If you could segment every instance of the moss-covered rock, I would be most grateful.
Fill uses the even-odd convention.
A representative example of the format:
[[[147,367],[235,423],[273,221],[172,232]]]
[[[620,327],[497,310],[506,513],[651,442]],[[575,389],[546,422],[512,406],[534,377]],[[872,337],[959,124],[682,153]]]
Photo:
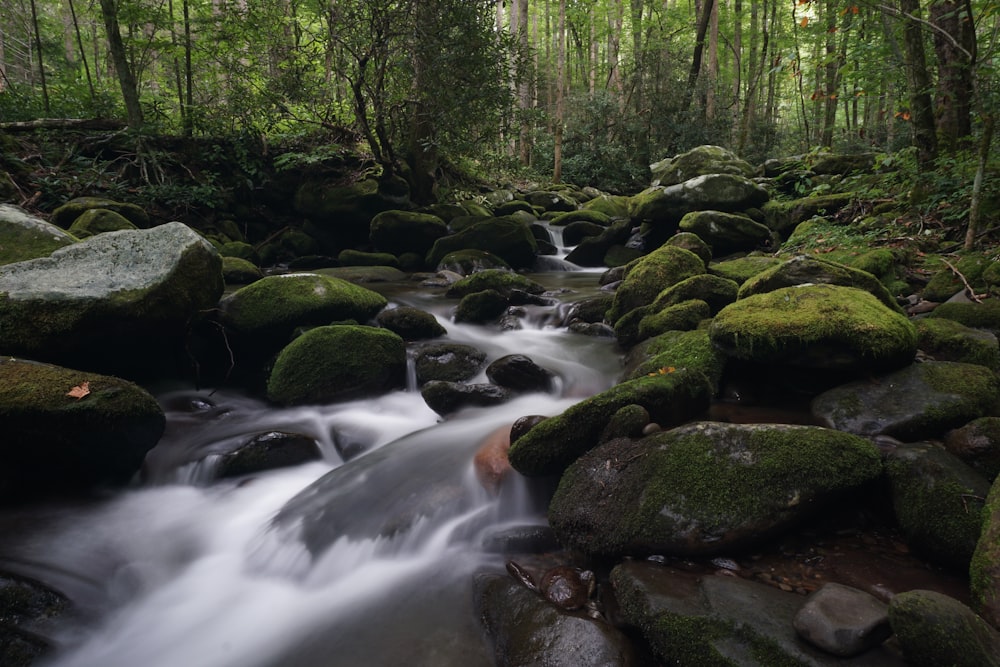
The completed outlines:
[[[147,452],[155,446],[165,428],[165,417],[155,399],[140,387],[119,378],[6,357],[0,359],[0,421],[3,425],[3,437],[0,441],[0,500],[10,503],[35,498],[81,492],[108,485],[119,486],[126,484],[139,469]]]
[[[994,481],[986,498],[982,519],[982,527],[970,565],[970,590],[974,607],[984,618],[996,628],[1000,628],[1000,482]]]
[[[982,365],[994,371],[1000,371],[1000,345],[995,335],[985,330],[970,328],[952,320],[941,318],[923,318],[915,322],[918,336],[918,345],[920,349],[935,359],[942,361],[954,361]]]
[[[709,380],[713,389],[713,395],[718,388],[727,358],[711,342],[706,329],[701,328],[689,331],[668,331],[645,341],[630,350],[626,363],[624,379],[632,379],[653,374],[669,372],[671,368],[685,368],[702,372]]]
[[[880,281],[872,274],[829,260],[803,255],[799,255],[755,275],[742,284],[739,289],[739,298],[745,298],[751,295],[763,293],[786,287],[807,284],[824,284],[844,286],[865,290],[877,298],[887,307],[899,313],[903,313],[902,309]]]
[[[982,303],[971,303],[953,302],[941,304],[927,315],[931,318],[944,318],[956,321],[968,327],[986,329],[996,335],[1000,336],[1000,298],[985,299]]]
[[[614,322],[634,309],[651,304],[664,289],[693,276],[705,273],[704,263],[692,252],[670,245],[665,245],[626,266],[624,279],[616,291],[612,306],[607,315],[609,321]]]
[[[711,313],[710,306],[704,301],[700,299],[690,299],[676,304],[668,305],[658,309],[655,305],[650,307],[651,312],[642,317],[638,324],[637,342],[669,331],[682,331],[695,329],[701,321],[707,319]]]
[[[513,199],[497,205],[494,209],[494,215],[499,217],[502,216],[509,216],[519,211],[529,213],[533,218],[535,215],[535,208],[528,202],[523,199]]]
[[[402,387],[405,380],[406,354],[405,343],[399,336],[385,329],[353,325],[333,325],[313,328],[297,338],[282,350],[275,361],[267,385],[268,400],[284,405],[296,405],[312,403],[326,403],[380,393],[389,389]]]
[[[712,258],[713,252],[711,247],[698,235],[691,232],[681,231],[670,237],[665,243],[668,245],[679,247],[690,251],[697,255],[707,266]]]
[[[982,416],[1000,415],[1000,383],[994,373],[982,366],[952,362],[924,362],[878,377],[878,381],[863,380],[846,384],[824,392],[813,400],[811,409],[814,416],[831,427],[865,436],[888,435],[906,441],[938,437],[950,430]]]
[[[528,226],[508,217],[500,217],[475,224],[459,232],[437,239],[427,254],[426,262],[428,266],[436,267],[446,255],[459,250],[470,249],[483,250],[501,258],[515,269],[530,267],[534,262],[538,249],[538,245]]]
[[[889,604],[889,620],[907,664],[917,667],[938,667],[945,664],[954,667],[1000,667],[1000,635],[970,609],[958,601],[935,591],[925,590],[912,590],[895,595]]]
[[[376,292],[338,278],[315,274],[302,273],[270,276],[244,287],[223,299],[220,304],[222,323],[234,333],[242,344],[266,354],[272,353],[287,343],[296,327],[328,324],[337,321],[353,320],[364,322],[372,318],[387,304],[387,300]]]
[[[609,226],[612,222],[612,217],[607,214],[597,210],[589,209],[582,209],[570,211],[562,212],[551,219],[550,224],[554,226],[565,226],[575,222],[585,222],[596,225],[602,228]]]
[[[888,308],[867,292],[853,288],[829,285],[802,285],[749,296],[728,306],[718,313],[709,330],[713,343],[733,358],[761,363],[776,363],[788,366],[853,372],[897,368],[911,362],[916,350],[916,331],[906,317]]]
[[[351,249],[345,249],[338,254],[337,259],[342,266],[386,266],[399,269],[400,265],[399,259],[394,255],[386,252],[368,252]]]
[[[222,245],[218,250],[220,255],[225,258],[226,257],[239,258],[258,266],[260,265],[260,258],[256,250],[251,244],[240,241],[231,241]]]
[[[497,320],[506,310],[510,303],[509,298],[495,289],[486,289],[464,295],[456,308],[454,315],[455,322],[462,322],[484,324]]]
[[[945,301],[964,289],[965,284],[959,276],[949,267],[943,265],[931,278],[923,290],[921,296],[926,300],[938,302]],[[977,254],[964,257],[957,261],[952,263],[954,267],[977,292],[984,292],[985,283],[982,279],[983,272],[996,261],[991,257]]]
[[[371,220],[379,213],[390,210],[403,210],[411,208],[408,187],[403,179],[398,177],[390,179],[365,179],[349,185],[335,184],[324,178],[309,178],[299,185],[293,200],[295,210],[310,220],[304,229],[318,240],[327,252],[336,252],[345,247],[353,247],[369,241]]]
[[[613,219],[628,217],[628,198],[620,195],[612,195],[602,194],[583,204],[582,208],[585,210],[591,210],[601,212]]]
[[[886,458],[886,469],[892,493],[892,503],[902,535],[912,549],[934,562],[962,570],[967,569],[980,534],[982,507],[990,485],[987,480],[938,444],[925,442],[898,445]]]
[[[264,277],[262,271],[255,265],[249,261],[236,257],[228,257],[224,256],[222,259],[222,270],[224,281],[226,285],[246,285],[256,281]]]
[[[513,291],[518,290],[535,295],[541,294],[546,290],[541,284],[523,275],[508,270],[496,269],[487,269],[472,274],[457,281],[451,285],[447,291],[447,297],[458,298],[487,289],[494,290],[502,294],[508,295]]]
[[[143,229],[149,228],[152,223],[147,213],[138,205],[120,202],[100,197],[78,197],[67,202],[53,211],[51,221],[55,225],[65,229],[69,228],[85,211],[93,209],[102,209],[109,210],[122,216],[138,228]]]
[[[562,231],[562,244],[566,247],[570,247],[578,245],[583,239],[588,238],[598,237],[605,231],[606,227],[595,223],[584,221],[576,221],[567,224]]]
[[[470,275],[474,273],[490,269],[503,269],[510,270],[510,265],[499,257],[483,250],[475,249],[465,249],[449,253],[442,258],[434,269],[438,271],[450,271],[463,275]]]
[[[436,215],[395,210],[381,212],[371,220],[370,240],[378,251],[399,255],[405,252],[427,253],[437,239],[447,235],[448,228],[444,220]]]
[[[878,450],[866,439],[821,427],[762,424],[750,425],[696,422],[635,441],[619,440],[606,443],[583,455],[565,471],[549,507],[549,521],[563,545],[597,556],[650,555],[700,556],[735,552],[785,529],[845,494],[856,490],[880,476],[883,468]]]
[[[410,306],[401,306],[381,311],[376,318],[379,325],[394,332],[406,341],[422,340],[446,335],[447,331],[431,313]]]
[[[422,384],[434,380],[450,381],[455,382],[466,381],[477,375],[485,367],[486,353],[472,346],[448,342],[439,342],[422,345],[415,350],[414,357],[415,370],[418,383]]]
[[[945,434],[944,443],[946,449],[976,470],[992,483],[1000,473],[1000,417],[981,417]]]
[[[632,226],[630,220],[621,220],[612,224],[599,235],[581,239],[574,249],[567,255],[566,260],[579,266],[590,267],[607,266],[606,261],[607,255],[612,249],[625,244],[630,237]]]
[[[617,410],[629,404],[640,405],[648,411],[651,419],[662,426],[667,427],[681,423],[707,409],[712,391],[706,378],[701,372],[682,368],[674,372],[640,377],[623,383],[574,405],[560,415],[549,418],[539,423],[512,444],[509,454],[511,465],[525,475],[545,475],[559,473],[580,456],[598,444],[598,437]]]
[[[676,226],[687,212],[703,210],[717,210],[725,212],[740,211],[759,206],[768,200],[769,195],[764,188],[744,176],[728,174],[709,174],[695,177],[675,185],[652,187],[632,197],[630,205],[630,214],[633,219],[648,221],[659,225]]]
[[[750,250],[770,243],[772,232],[769,228],[742,214],[707,210],[688,213],[679,221],[680,231],[694,233],[711,246],[714,254],[721,255],[741,250]]]
[[[708,264],[708,272],[714,275],[729,279],[741,285],[754,276],[781,263],[780,259],[770,256],[750,256]]]
[[[834,193],[825,195],[813,196],[789,201],[771,200],[765,203],[761,208],[765,217],[765,224],[771,229],[785,236],[800,223],[816,216],[833,215],[849,204],[854,197],[852,193]]]
[[[651,305],[655,308],[661,308],[679,303],[691,299],[699,299],[708,304],[712,315],[717,313],[726,306],[736,301],[739,287],[734,281],[710,274],[699,274],[678,282],[659,293]]]
[[[702,145],[681,154],[662,160],[650,165],[654,185],[667,186],[677,184],[698,176],[713,174],[732,174],[749,178],[753,176],[755,171],[754,167],[730,151],[720,146]]]
[[[87,238],[103,232],[129,230],[134,230],[139,228],[123,216],[113,211],[106,209],[97,208],[84,211],[72,224],[68,229],[68,233],[79,239]]]
[[[41,219],[30,215],[19,207],[9,204],[0,204],[0,265],[13,263],[47,256],[57,249],[74,244],[78,239],[60,228]]]
[[[147,230],[108,232],[58,250],[46,257],[0,267],[0,351],[107,373],[125,373],[132,377],[143,368],[177,365],[186,355],[182,347],[189,322],[201,310],[214,308],[224,288],[220,257],[211,245],[183,223],[174,222]]]

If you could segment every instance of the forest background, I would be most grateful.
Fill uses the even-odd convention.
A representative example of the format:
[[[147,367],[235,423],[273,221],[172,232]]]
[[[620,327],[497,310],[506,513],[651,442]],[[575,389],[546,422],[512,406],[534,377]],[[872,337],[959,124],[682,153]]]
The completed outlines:
[[[257,155],[280,152],[277,168],[308,166],[360,149],[381,173],[406,176],[415,202],[432,200],[445,170],[460,171],[496,181],[503,176],[575,182],[621,192],[643,188],[651,162],[701,144],[723,144],[750,161],[809,151],[873,151],[917,174],[935,173],[935,185],[962,199],[960,215],[967,215],[977,171],[989,179],[995,116],[1000,105],[1000,73],[997,68],[1000,3],[989,0],[495,0],[5,0],[0,11],[0,130],[61,126],[61,119],[121,119],[140,152],[144,135],[224,139],[226,156],[243,174],[254,177]],[[161,159],[132,161],[131,173],[158,195],[210,206],[219,186],[219,173],[180,167],[186,178],[170,179]],[[66,197],[88,185],[113,195],[122,174],[105,165],[85,183],[53,189]]]

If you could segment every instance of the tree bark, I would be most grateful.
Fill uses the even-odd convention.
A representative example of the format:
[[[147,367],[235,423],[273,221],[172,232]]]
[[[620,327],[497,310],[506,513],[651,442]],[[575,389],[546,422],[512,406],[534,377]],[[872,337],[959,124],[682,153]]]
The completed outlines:
[[[697,28],[696,41],[694,50],[686,88],[683,100],[682,110],[686,111],[689,107],[692,95],[697,82],[701,68],[705,39],[708,29],[715,0],[706,0]]]
[[[135,78],[128,61],[127,55],[120,31],[115,0],[100,0],[102,15],[107,35],[108,45],[117,74],[126,110],[128,128],[137,131],[142,128],[144,120]]]
[[[50,105],[47,86],[40,33],[35,0],[31,0],[30,4],[35,45],[37,51],[40,79],[42,90],[43,106],[47,115],[50,111]]]
[[[992,111],[984,117],[984,125],[983,132],[980,142],[977,170],[974,179],[970,205],[968,226],[964,243],[964,249],[969,252],[974,248],[975,239],[979,232],[983,182],[995,127],[996,117]]]
[[[557,49],[556,106],[556,118],[554,132],[554,154],[553,183],[561,183],[562,169],[562,152],[563,130],[565,115],[565,94],[564,90],[566,71],[566,43],[565,34],[566,12],[566,0],[560,0],[558,21],[556,33],[558,42]]]
[[[904,49],[907,57],[906,70],[909,90],[911,119],[913,124],[913,140],[918,152],[918,162],[925,166],[930,164],[937,156],[936,126],[930,92],[931,84],[924,47],[922,28],[920,22],[920,9],[918,0],[899,0],[900,9],[903,14],[904,28]]]
[[[973,97],[973,71],[976,40],[972,19],[963,0],[937,0],[930,5],[930,17],[937,30],[933,31],[933,41],[938,65],[937,104],[938,134],[939,140],[947,150],[958,148],[960,140],[971,135],[971,101]]]

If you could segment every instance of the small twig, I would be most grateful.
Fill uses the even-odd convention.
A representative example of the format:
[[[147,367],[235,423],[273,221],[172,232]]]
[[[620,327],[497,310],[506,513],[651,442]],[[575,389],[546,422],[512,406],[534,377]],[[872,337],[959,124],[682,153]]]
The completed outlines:
[[[946,259],[942,258],[942,262],[963,282],[967,296],[973,301],[977,303],[982,303],[981,298],[975,292],[963,274],[953,265]]]

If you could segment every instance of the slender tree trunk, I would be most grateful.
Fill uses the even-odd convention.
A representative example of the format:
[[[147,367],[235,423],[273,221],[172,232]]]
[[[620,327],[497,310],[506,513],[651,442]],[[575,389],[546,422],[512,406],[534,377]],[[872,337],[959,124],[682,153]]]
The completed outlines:
[[[183,24],[184,29],[185,89],[185,112],[183,116],[183,126],[185,136],[192,136],[194,127],[193,108],[193,95],[192,38],[190,12],[190,0],[182,0]]]
[[[986,170],[992,140],[995,129],[995,116],[992,110],[984,116],[983,132],[980,142],[977,170],[974,179],[970,205],[968,226],[963,248],[969,252],[974,248],[976,236],[979,232],[984,174]]]
[[[553,183],[560,183],[562,174],[562,152],[563,130],[565,114],[564,106],[565,102],[564,95],[566,61],[565,34],[566,12],[566,0],[559,0],[559,13],[556,33],[558,41],[557,50],[556,117],[554,136],[554,156]]]
[[[68,0],[68,6],[70,10],[75,35],[79,52],[87,80],[91,103],[93,104],[96,98],[94,86],[91,75],[79,25],[74,5],[73,0]]]
[[[708,33],[708,49],[706,79],[706,100],[705,113],[706,119],[710,121],[714,120],[716,113],[716,89],[719,73],[719,58],[718,51],[719,29],[718,2],[713,2],[710,14],[710,21]]]
[[[42,91],[43,103],[43,107],[46,115],[50,114],[50,106],[43,56],[36,5],[35,0],[31,0],[30,4],[31,10],[34,39],[38,57],[38,66]]]
[[[910,110],[913,127],[914,142],[918,151],[918,160],[921,165],[927,166],[936,158],[938,150],[936,132],[936,127],[930,91],[931,83],[925,55],[922,27],[920,23],[920,9],[918,0],[899,0],[900,9],[904,15],[904,46],[907,58],[906,67],[910,99]]]
[[[697,28],[696,41],[694,50],[686,88],[683,100],[682,108],[685,112],[689,107],[692,95],[698,81],[699,74],[701,69],[705,38],[707,33],[713,8],[715,4],[715,0],[706,0]]]
[[[106,30],[109,50],[116,70],[126,109],[127,123],[131,130],[140,130],[143,125],[143,113],[139,98],[136,81],[128,60],[118,21],[115,0],[100,0],[103,18]]]
[[[837,16],[832,7],[826,6],[826,26],[824,80],[823,99],[824,110],[822,128],[821,143],[823,147],[832,148],[834,128],[836,119],[839,63],[837,51]]]
[[[952,150],[958,147],[960,141],[971,134],[971,101],[973,97],[973,71],[976,46],[975,30],[965,2],[961,0],[937,0],[930,5],[930,17],[937,30],[932,31],[934,48],[937,58],[938,71],[937,86],[937,100],[938,136],[946,149]]]
[[[525,166],[530,165],[532,145],[531,141],[532,125],[530,114],[532,103],[531,80],[525,63],[518,87],[518,99],[522,116],[520,126],[520,163]],[[529,51],[529,5],[528,0],[518,0],[518,12],[519,16],[518,27],[518,44],[521,55],[522,62],[526,63]]]

